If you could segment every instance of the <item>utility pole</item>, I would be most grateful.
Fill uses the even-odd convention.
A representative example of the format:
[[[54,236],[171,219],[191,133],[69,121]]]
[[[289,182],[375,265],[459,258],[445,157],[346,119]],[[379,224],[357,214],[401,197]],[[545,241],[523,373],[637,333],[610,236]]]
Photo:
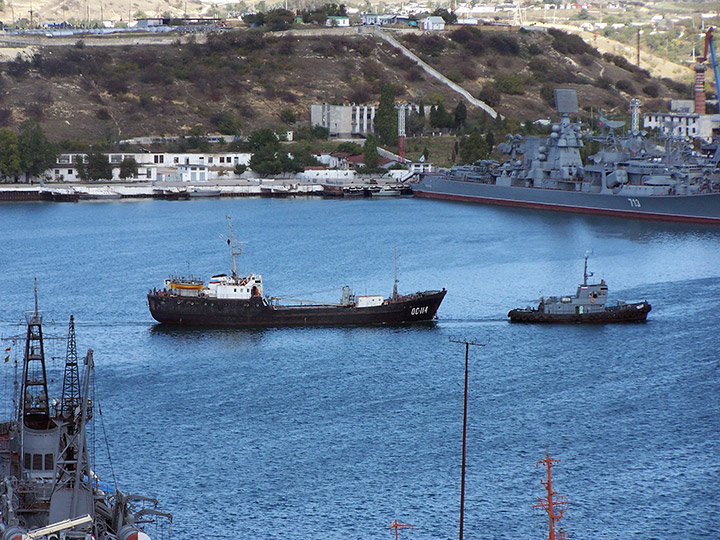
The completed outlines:
[[[461,478],[460,512],[459,527],[459,540],[463,540],[464,514],[465,482],[466,458],[466,443],[467,421],[468,384],[469,380],[469,346],[485,346],[485,344],[477,343],[479,342],[450,337],[450,342],[455,343],[460,343],[465,345],[465,373],[464,396],[463,430],[462,439],[462,455]]]

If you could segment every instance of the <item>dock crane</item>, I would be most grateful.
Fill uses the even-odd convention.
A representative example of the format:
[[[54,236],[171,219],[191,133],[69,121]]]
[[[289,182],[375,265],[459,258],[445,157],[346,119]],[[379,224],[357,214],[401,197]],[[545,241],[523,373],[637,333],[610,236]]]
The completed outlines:
[[[699,66],[708,60],[708,51],[710,54],[711,67],[713,68],[716,97],[720,96],[720,90],[718,86],[720,78],[720,72],[718,65],[715,48],[713,32],[714,28],[710,27],[706,32],[704,46],[704,53],[702,57],[696,58]]]

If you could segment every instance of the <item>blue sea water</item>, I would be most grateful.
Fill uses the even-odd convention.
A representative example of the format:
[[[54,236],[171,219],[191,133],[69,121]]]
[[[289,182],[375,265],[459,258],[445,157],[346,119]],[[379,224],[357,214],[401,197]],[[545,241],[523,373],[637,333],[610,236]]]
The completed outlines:
[[[174,515],[173,538],[390,539],[392,520],[416,525],[403,538],[450,539],[458,532],[465,348],[450,339],[472,339],[483,345],[470,349],[465,538],[547,538],[547,519],[531,507],[543,493],[544,471],[535,465],[547,452],[562,461],[553,469],[553,488],[570,501],[561,525],[571,538],[718,538],[720,534],[720,371],[718,310],[720,305],[720,229],[529,211],[401,198],[388,200],[253,199],[62,204],[8,204],[0,206],[1,336],[23,334],[22,314],[33,307],[33,277],[37,277],[46,335],[64,335],[70,313],[76,317],[78,351],[93,347],[96,366],[95,399],[103,411],[94,418],[92,444],[99,476],[123,490],[155,496]],[[245,242],[238,270],[263,274],[266,294],[279,297],[338,301],[344,284],[363,294],[390,294],[393,280],[393,247],[397,247],[400,292],[448,287],[437,324],[428,326],[246,330],[165,328],[153,324],[144,295],[171,273],[204,276],[229,270],[225,215],[231,215],[237,236]],[[648,301],[654,306],[646,324],[593,326],[526,326],[507,323],[508,309],[536,303],[540,295],[571,294],[581,280],[584,251],[593,250],[589,268],[610,285],[610,300]],[[59,393],[64,342],[48,339],[51,375]],[[13,362],[2,365],[2,418],[11,413]]]

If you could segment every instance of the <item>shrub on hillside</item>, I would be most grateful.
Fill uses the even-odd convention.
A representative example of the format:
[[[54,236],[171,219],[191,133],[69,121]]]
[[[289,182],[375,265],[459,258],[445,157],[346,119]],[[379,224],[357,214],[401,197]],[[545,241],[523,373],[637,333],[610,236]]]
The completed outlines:
[[[480,91],[476,97],[492,107],[499,105],[501,101],[501,96],[500,92],[496,89],[494,85],[490,84],[486,84]]]
[[[666,77],[661,79],[664,85],[669,89],[679,94],[687,96],[691,95],[692,89],[691,85],[680,82]]]
[[[655,83],[650,83],[642,88],[643,93],[652,98],[657,98],[660,94],[658,85]]]
[[[509,35],[493,33],[489,38],[487,43],[488,47],[503,55],[516,56],[520,53],[520,46],[517,38]]]
[[[615,83],[615,87],[619,90],[630,94],[634,94],[635,92],[634,88],[632,84],[629,80],[625,79],[620,79]]]
[[[550,28],[547,33],[553,38],[551,46],[558,52],[564,55],[577,55],[588,54],[597,57],[601,54],[593,47],[586,43],[580,36],[573,34],[569,34],[561,30]]]
[[[421,53],[432,56],[438,56],[445,48],[445,43],[444,39],[437,35],[424,35],[420,37],[417,46]]]
[[[494,78],[494,86],[499,93],[503,94],[520,95],[524,94],[524,85],[525,81],[522,76],[513,74],[497,74]]]

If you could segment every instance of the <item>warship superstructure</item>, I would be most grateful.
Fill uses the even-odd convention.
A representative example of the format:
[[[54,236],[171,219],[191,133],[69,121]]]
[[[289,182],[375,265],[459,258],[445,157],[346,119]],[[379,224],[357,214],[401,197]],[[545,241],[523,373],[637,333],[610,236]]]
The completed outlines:
[[[93,368],[93,352],[91,348],[80,365],[77,356],[73,317],[70,318],[69,331],[61,397],[52,397],[46,365],[42,326],[42,313],[37,309],[37,288],[34,311],[26,313],[27,330],[22,365],[16,365],[22,375],[17,387],[14,417],[0,423],[0,539],[5,540],[21,540],[43,538],[50,540],[150,540],[148,525],[153,524],[153,531],[169,538],[171,515],[158,509],[157,500],[139,495],[123,493],[115,487],[101,481],[91,468],[91,456],[87,438],[87,427],[93,415],[93,403],[90,393]]]
[[[561,115],[560,123],[554,124],[549,137],[530,137],[510,136],[500,149],[511,157],[502,164],[489,160],[422,174],[412,188],[415,195],[421,197],[550,210],[658,220],[712,224],[720,224],[720,172],[717,168],[717,161],[685,153],[668,151],[661,153],[650,147],[635,129],[622,145],[608,144],[584,163],[580,151],[584,146],[579,125],[570,121],[570,115],[578,111],[576,90],[555,89],[556,108]]]
[[[644,322],[652,306],[646,301],[634,303],[626,303],[619,300],[616,305],[607,305],[608,287],[604,280],[593,284],[588,282],[588,278],[593,276],[592,272],[588,273],[587,264],[589,253],[585,253],[585,258],[583,283],[579,285],[574,296],[551,297],[541,297],[537,308],[519,308],[509,311],[508,316],[512,322],[543,323],[601,323]]]
[[[392,295],[386,298],[381,295],[355,295],[348,286],[343,288],[340,303],[323,303],[306,301],[294,304],[283,304],[280,299],[263,297],[263,284],[261,275],[251,273],[246,276],[238,275],[235,257],[241,252],[234,243],[232,227],[228,216],[230,235],[228,241],[232,259],[232,273],[213,276],[207,285],[200,279],[192,278],[171,277],[165,280],[164,288],[150,290],[147,297],[151,316],[160,323],[180,325],[251,327],[312,326],[339,326],[412,323],[432,321],[446,293],[446,289],[425,291],[402,295],[398,293],[396,276]]]

